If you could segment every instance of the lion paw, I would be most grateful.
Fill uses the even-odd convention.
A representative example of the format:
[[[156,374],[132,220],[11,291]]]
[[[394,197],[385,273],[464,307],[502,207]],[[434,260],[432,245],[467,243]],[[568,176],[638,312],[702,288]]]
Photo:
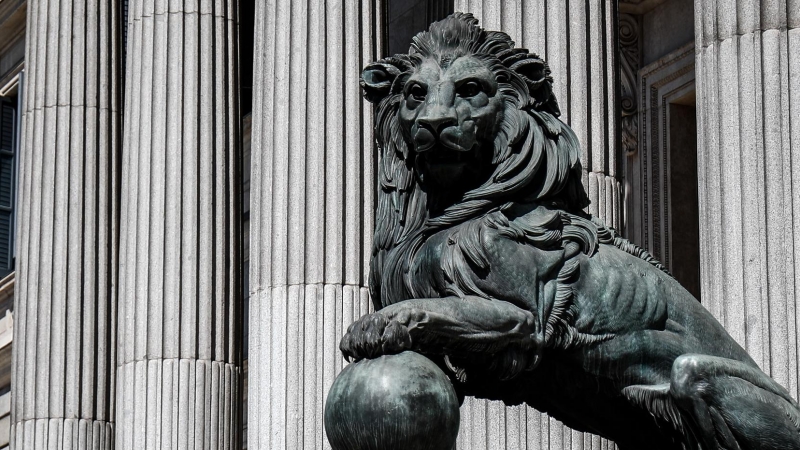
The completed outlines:
[[[408,329],[398,321],[388,319],[380,313],[373,313],[361,317],[348,327],[347,332],[340,342],[340,349],[348,361],[353,360],[357,361],[365,358],[370,359],[383,355],[400,353],[411,348],[411,339]]]

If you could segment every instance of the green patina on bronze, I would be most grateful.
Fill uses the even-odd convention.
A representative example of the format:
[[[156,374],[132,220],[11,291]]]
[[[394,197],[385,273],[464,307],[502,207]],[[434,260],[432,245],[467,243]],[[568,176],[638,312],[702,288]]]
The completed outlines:
[[[800,449],[800,409],[785,389],[768,377],[712,316],[647,253],[583,211],[589,201],[581,184],[580,147],[573,131],[561,121],[548,66],[541,58],[515,46],[507,34],[482,30],[471,15],[457,13],[416,36],[409,52],[367,65],[361,77],[365,97],[376,105],[376,133],[380,152],[378,209],[370,281],[371,293],[377,312],[355,321],[339,345],[345,356],[357,360],[412,350],[425,355],[447,371],[460,398],[467,395],[532,406],[579,430],[595,433],[615,441],[621,449]]]
[[[459,427],[459,402],[453,387],[448,378],[430,359],[413,352],[404,352],[397,355],[389,355],[348,365],[337,378],[329,393],[325,411],[326,431],[329,441],[335,449],[380,450],[450,450],[454,447]]]

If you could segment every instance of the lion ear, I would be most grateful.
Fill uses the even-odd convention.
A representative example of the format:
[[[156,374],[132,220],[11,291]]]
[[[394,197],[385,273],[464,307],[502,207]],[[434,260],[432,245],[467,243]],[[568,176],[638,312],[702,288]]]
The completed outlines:
[[[510,68],[522,77],[528,86],[529,91],[534,103],[533,107],[537,110],[549,112],[555,116],[559,116],[560,112],[557,101],[552,90],[552,85],[553,81],[549,67],[545,61],[535,54],[528,54],[520,58],[520,55],[515,55],[514,60],[511,61]]]
[[[382,60],[370,64],[362,71],[360,84],[363,92],[364,98],[373,103],[378,103],[389,94],[393,83],[397,76],[401,74],[401,70],[397,66],[386,60]]]

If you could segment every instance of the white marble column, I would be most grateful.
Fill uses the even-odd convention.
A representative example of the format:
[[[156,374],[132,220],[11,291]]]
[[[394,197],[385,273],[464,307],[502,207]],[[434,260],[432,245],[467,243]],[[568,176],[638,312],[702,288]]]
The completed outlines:
[[[122,163],[119,308],[116,448],[124,450],[197,448],[212,449],[240,449],[241,322],[240,261],[240,142],[238,100],[237,2],[233,0],[170,2],[163,0],[132,0],[129,9],[124,144]]]
[[[333,380],[345,363],[337,347],[348,324],[370,310],[367,278],[372,242],[376,152],[372,132],[372,106],[360,97],[359,76],[364,65],[379,58],[380,0],[264,0],[256,3],[253,131],[252,142],[248,437],[248,448],[259,450],[309,449],[314,450],[329,448],[322,424],[323,404]]]
[[[620,153],[618,130],[618,114],[616,102],[617,70],[617,8],[615,0],[455,0],[455,10],[473,13],[485,29],[503,31],[509,34],[517,45],[543,57],[550,66],[554,80],[554,91],[562,112],[561,118],[575,130],[582,147],[583,180],[591,201],[588,211],[618,229],[622,226],[620,183],[617,158]],[[458,443],[458,450],[521,449],[601,449],[614,448],[614,444],[595,436],[576,432],[532,409],[520,407],[506,408],[502,403],[468,399],[462,408],[462,420]]]
[[[19,160],[15,318],[12,372],[12,421],[10,445],[14,449],[113,449],[114,395],[116,257],[117,227],[117,166],[120,144],[118,2],[110,0],[29,0],[28,5],[23,122]]]
[[[800,307],[800,157],[800,0],[739,0],[734,3],[717,0],[695,0],[696,67],[698,128],[698,160],[702,302],[718,318],[737,341],[745,347],[762,369],[787,388],[797,399],[798,393]]]

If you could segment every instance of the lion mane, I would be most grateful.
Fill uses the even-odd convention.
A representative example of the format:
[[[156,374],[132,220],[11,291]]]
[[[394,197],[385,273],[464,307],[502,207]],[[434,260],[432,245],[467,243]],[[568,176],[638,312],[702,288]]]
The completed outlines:
[[[449,283],[447,291],[439,294],[490,296],[480,290],[473,281],[475,270],[487,269],[481,234],[489,227],[512,239],[545,249],[567,249],[559,274],[555,298],[547,321],[546,340],[549,345],[572,346],[587,338],[575,334],[570,326],[573,283],[577,280],[579,265],[575,257],[578,253],[593,254],[598,243],[609,243],[660,266],[649,254],[621,238],[612,230],[583,212],[590,202],[581,181],[580,145],[574,132],[559,119],[560,111],[552,89],[552,78],[547,63],[537,55],[516,47],[507,33],[483,30],[471,13],[455,13],[414,37],[408,54],[395,55],[370,64],[362,76],[361,85],[366,99],[376,104],[375,133],[379,151],[378,174],[379,189],[373,252],[370,273],[370,290],[376,309],[402,300],[429,296],[428,287],[418,285],[409,268],[422,243],[433,234],[465,223],[448,238],[459,245],[449,246],[442,258],[441,269]],[[401,130],[397,116],[403,96],[403,85],[426,59],[434,59],[442,68],[464,55],[470,55],[484,62],[496,77],[504,103],[504,114],[494,140],[492,160],[494,171],[483,184],[465,193],[459,201],[432,215],[428,206],[436,192],[428,191],[415,172],[413,152]],[[511,221],[502,213],[518,203],[538,204],[542,212],[534,224]]]

